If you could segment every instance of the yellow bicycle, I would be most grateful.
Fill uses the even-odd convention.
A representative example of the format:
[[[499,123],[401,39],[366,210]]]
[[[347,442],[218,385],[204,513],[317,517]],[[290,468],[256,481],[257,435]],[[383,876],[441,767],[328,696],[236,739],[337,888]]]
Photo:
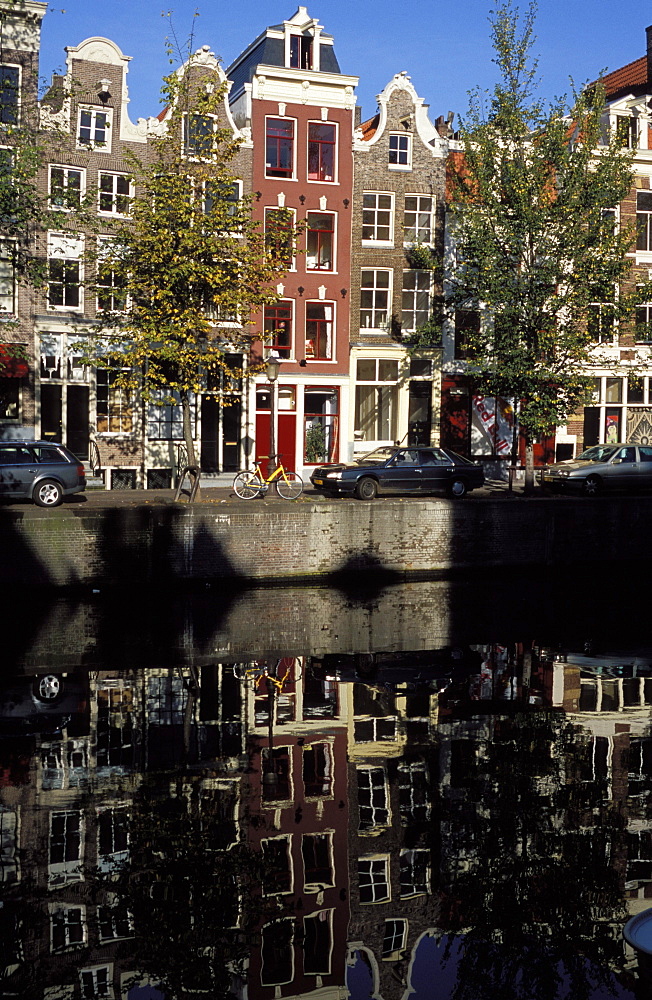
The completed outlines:
[[[244,471],[237,474],[233,483],[233,487],[237,496],[243,499],[252,499],[266,495],[271,483],[274,482],[279,496],[285,499],[295,500],[302,494],[304,485],[300,476],[295,472],[286,470],[280,460],[281,455],[274,455],[274,459],[279,463],[269,476],[265,477],[258,462],[253,472]],[[269,456],[261,456],[262,460]]]

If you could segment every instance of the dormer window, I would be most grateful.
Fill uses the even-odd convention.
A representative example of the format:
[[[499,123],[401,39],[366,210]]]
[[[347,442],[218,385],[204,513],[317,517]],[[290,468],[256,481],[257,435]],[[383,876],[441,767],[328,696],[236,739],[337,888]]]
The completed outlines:
[[[311,70],[313,67],[313,37],[302,35],[292,35],[290,39],[290,67],[294,68]]]
[[[628,115],[617,115],[615,119],[615,125],[616,137],[619,145],[624,148],[634,149],[637,147],[638,133],[638,124],[637,119]]]

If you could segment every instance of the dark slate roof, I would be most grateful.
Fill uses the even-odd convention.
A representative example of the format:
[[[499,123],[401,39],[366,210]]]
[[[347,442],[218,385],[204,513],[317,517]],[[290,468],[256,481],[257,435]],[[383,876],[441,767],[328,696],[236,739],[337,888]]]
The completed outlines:
[[[245,83],[251,82],[255,73],[257,66],[261,64],[271,66],[285,66],[284,39],[270,37],[264,33],[252,46],[249,51],[245,50],[246,55],[238,57],[226,71],[227,78],[233,82],[233,94],[237,93]],[[323,72],[339,74],[341,72],[332,44],[321,44],[320,49],[320,67]],[[266,29],[268,31],[278,30],[283,31],[283,24]],[[333,37],[323,32],[321,38],[329,38]]]

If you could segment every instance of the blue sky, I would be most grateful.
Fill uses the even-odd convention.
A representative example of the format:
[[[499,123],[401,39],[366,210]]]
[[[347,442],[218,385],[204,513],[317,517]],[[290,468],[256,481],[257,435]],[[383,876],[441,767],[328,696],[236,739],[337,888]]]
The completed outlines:
[[[494,78],[488,20],[492,0],[357,0],[307,0],[308,11],[335,37],[335,49],[343,72],[361,77],[357,97],[365,119],[375,113],[375,97],[396,72],[407,71],[419,93],[430,106],[431,118],[452,111],[463,115],[468,106],[467,92],[476,86],[490,87]],[[265,27],[290,17],[299,5],[290,0],[168,0],[102,0],[101,4],[82,0],[60,0],[50,6],[43,23],[41,75],[46,78],[65,66],[65,45],[77,45],[84,39],[98,34],[113,39],[131,59],[129,78],[131,119],[158,113],[160,78],[170,69],[164,47],[169,24],[161,13],[172,9],[175,28],[182,45],[193,26],[193,11],[200,11],[195,23],[195,48],[207,43],[227,66]],[[567,93],[571,75],[578,84],[596,76],[601,69],[613,70],[645,54],[645,27],[652,22],[652,6],[642,0],[563,0],[540,0],[535,46],[544,96]]]

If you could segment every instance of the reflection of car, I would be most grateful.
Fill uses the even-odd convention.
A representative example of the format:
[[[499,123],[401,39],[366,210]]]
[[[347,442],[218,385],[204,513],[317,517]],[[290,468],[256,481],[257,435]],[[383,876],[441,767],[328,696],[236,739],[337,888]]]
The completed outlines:
[[[598,445],[591,447],[574,459],[557,463],[540,472],[539,478],[542,485],[561,490],[578,490],[589,496],[595,496],[603,490],[611,489],[632,490],[652,487],[652,447],[628,443]]]
[[[84,490],[86,485],[84,466],[68,449],[59,444],[40,441],[22,441],[18,442],[0,441],[0,498],[31,498],[38,506],[53,507],[62,503],[64,497]]]
[[[355,495],[358,499],[371,500],[379,494],[411,494],[420,495],[442,492],[454,497],[462,497],[469,491],[484,484],[484,474],[481,467],[447,449],[431,447],[399,447],[395,448],[380,448],[359,458],[351,464],[321,466],[315,469],[310,478],[313,485],[318,492],[328,496],[337,495]]]
[[[13,676],[0,682],[0,730],[56,731],[68,724],[73,718],[78,719],[85,714],[88,706],[87,681],[72,674],[45,673],[34,676]]]

